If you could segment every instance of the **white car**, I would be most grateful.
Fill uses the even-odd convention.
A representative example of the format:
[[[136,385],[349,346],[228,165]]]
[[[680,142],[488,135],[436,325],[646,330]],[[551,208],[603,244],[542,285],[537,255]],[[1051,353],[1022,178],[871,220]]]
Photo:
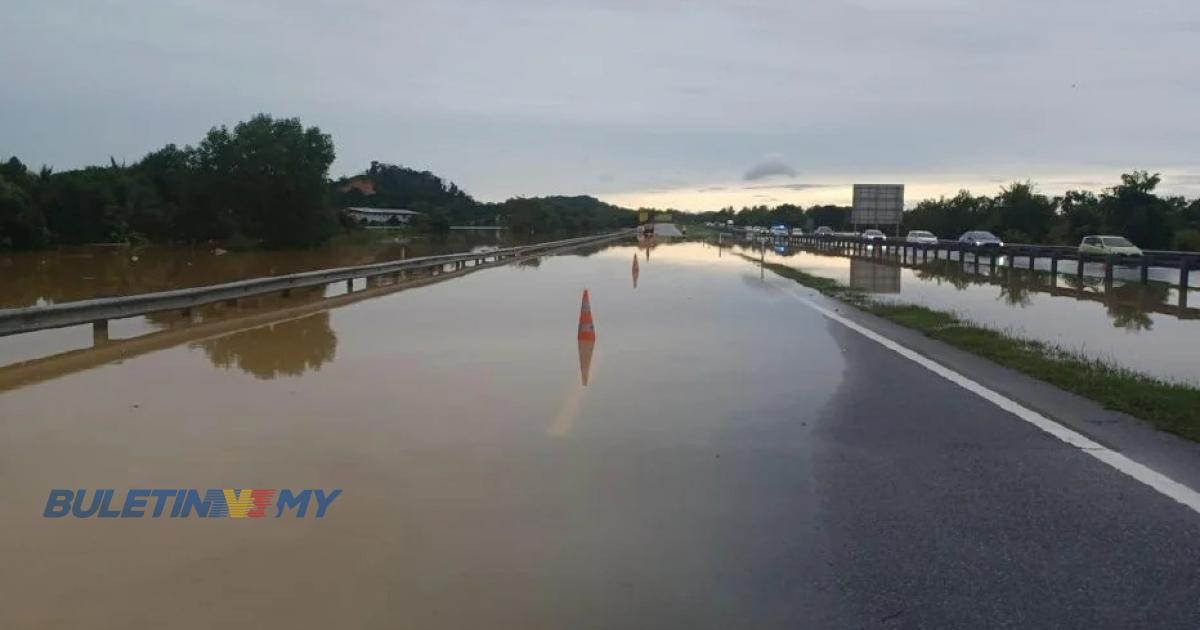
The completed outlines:
[[[770,232],[772,236],[788,236],[788,228],[782,225],[778,225],[770,228]]]
[[[803,236],[804,234],[803,230],[801,228],[797,227],[793,227],[790,232],[792,237],[793,236]]]
[[[912,230],[907,233],[905,242],[919,244],[937,244],[939,240],[936,235],[928,231],[922,230]]]
[[[869,241],[886,241],[887,237],[883,232],[877,229],[867,229],[862,234],[862,238]]]

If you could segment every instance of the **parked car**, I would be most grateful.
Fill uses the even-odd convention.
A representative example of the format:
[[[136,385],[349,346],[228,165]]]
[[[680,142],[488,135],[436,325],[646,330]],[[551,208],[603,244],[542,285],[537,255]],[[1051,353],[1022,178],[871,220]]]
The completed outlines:
[[[1079,253],[1086,254],[1130,256],[1143,256],[1143,251],[1124,237],[1109,235],[1095,235],[1093,236],[1085,236],[1082,240],[1079,247]]]
[[[788,236],[788,228],[783,225],[775,225],[770,228],[770,232],[772,236]]]
[[[804,234],[803,230],[802,229],[797,227],[793,227],[792,229],[791,227],[791,235],[794,236],[803,236]]]
[[[828,235],[832,235],[834,232],[834,230],[828,226],[820,226],[814,231],[814,235],[821,236]]]
[[[868,229],[863,232],[862,237],[863,238],[869,241],[886,241],[887,237],[881,230],[875,229]]]
[[[993,234],[987,231],[968,231],[959,237],[959,243],[965,244],[977,247],[1003,247],[1004,243],[997,237]]]
[[[937,244],[939,240],[936,235],[928,231],[922,230],[910,230],[906,236],[906,242],[918,244]]]

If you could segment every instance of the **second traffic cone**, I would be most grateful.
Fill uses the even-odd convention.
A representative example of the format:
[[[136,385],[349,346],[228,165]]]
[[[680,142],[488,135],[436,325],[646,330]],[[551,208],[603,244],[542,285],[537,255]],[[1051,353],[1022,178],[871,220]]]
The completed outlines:
[[[586,288],[583,293],[578,326],[578,340],[585,341],[594,341],[596,337],[591,311],[589,293]]]

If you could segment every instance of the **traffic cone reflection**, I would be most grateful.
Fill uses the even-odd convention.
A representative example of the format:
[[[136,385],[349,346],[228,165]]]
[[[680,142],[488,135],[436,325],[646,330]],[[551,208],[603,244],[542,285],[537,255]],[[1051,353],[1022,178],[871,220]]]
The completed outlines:
[[[590,367],[592,360],[595,343],[595,340],[590,341],[578,340],[578,347],[581,375],[581,384],[586,387],[588,384]]]
[[[585,289],[583,294],[578,326],[577,336],[582,385],[587,387],[590,367],[592,360],[596,337],[594,325],[591,312],[589,292]]]
[[[633,255],[632,272],[633,288],[636,289],[640,271],[637,253],[635,252]]]

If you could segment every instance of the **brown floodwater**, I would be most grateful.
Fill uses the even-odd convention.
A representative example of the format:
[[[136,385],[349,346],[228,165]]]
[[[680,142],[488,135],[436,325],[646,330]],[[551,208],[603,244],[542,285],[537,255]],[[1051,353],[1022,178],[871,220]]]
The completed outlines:
[[[320,248],[274,251],[227,251],[212,247],[120,246],[77,246],[30,252],[0,252],[0,309],[208,285],[248,278],[279,275],[325,268],[368,264],[415,257],[462,252],[554,240],[558,236],[536,235],[515,235],[505,231],[464,231],[451,232],[442,236],[393,236],[385,231],[367,231]]]
[[[165,315],[130,336],[0,370],[0,556],[0,628],[337,628],[787,627],[779,617],[792,603],[747,585],[774,582],[785,561],[771,536],[804,525],[804,509],[754,496],[796,496],[797,461],[771,428],[782,408],[795,420],[788,432],[803,430],[839,385],[845,361],[819,313],[803,311],[743,260],[701,243],[640,247],[625,242],[488,269],[423,286],[362,286],[339,296],[322,291],[203,312],[197,320]],[[43,518],[48,492],[52,489],[198,488],[341,488],[342,492],[323,519]],[[578,339],[582,290],[589,289],[596,341]],[[45,286],[20,301],[86,295]],[[155,288],[182,281],[163,271]],[[800,324],[813,334],[781,335]],[[785,475],[761,474],[765,461]]]
[[[1050,273],[1048,260],[1037,260],[1033,271],[1027,268],[1027,259],[1019,256],[1011,270],[1002,256],[993,270],[988,259],[981,259],[978,268],[970,255],[966,260],[933,260],[916,266],[864,256],[854,257],[808,248],[731,241],[733,251],[787,265],[818,276],[830,278],[868,292],[880,299],[916,304],[954,312],[968,320],[1166,380],[1200,386],[1200,272],[1192,272],[1186,299],[1181,300],[1175,270],[1153,269],[1148,284],[1140,284],[1136,267],[1117,267],[1112,284],[1105,284],[1102,264],[1087,264],[1081,277],[1072,265],[1064,265],[1057,275]]]

